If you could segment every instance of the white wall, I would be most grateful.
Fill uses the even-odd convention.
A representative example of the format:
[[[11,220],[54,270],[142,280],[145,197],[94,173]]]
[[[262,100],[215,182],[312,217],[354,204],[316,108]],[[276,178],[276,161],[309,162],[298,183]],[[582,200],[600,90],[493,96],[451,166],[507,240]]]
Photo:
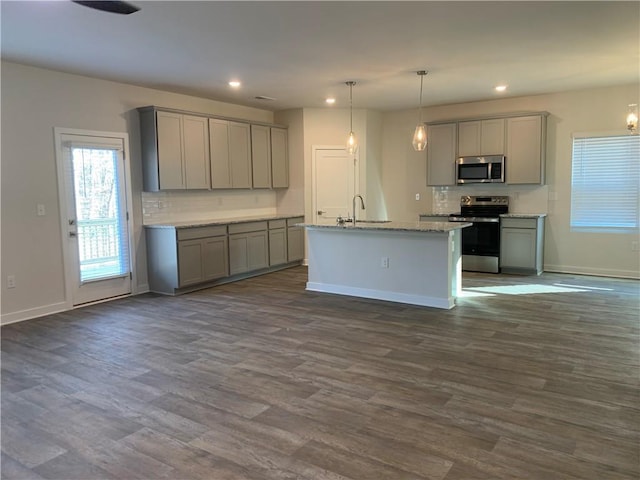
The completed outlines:
[[[488,193],[510,195],[512,212],[547,213],[545,244],[545,270],[640,278],[640,253],[632,251],[632,242],[638,240],[638,234],[577,233],[569,230],[570,213],[572,134],[579,132],[620,132],[625,130],[625,119],[628,103],[638,103],[639,84],[630,85],[455,105],[432,107],[424,109],[425,122],[505,113],[529,111],[549,111],[547,135],[546,170],[546,186],[509,186],[505,185],[426,188],[426,155],[414,152],[411,146],[411,137],[416,124],[415,111],[389,112],[384,115],[383,138],[383,188],[390,219],[399,220],[415,220],[419,213],[458,211],[459,198],[463,194],[475,195]],[[420,201],[415,201],[415,193],[423,194]]]
[[[48,70],[2,61],[1,113],[2,117],[1,212],[1,310],[3,323],[32,317],[63,309],[65,305],[64,280],[53,128],[57,127],[129,133],[133,195],[134,248],[137,256],[138,289],[144,289],[146,284],[146,253],[143,233],[142,172],[140,164],[140,146],[137,107],[154,105],[263,122],[274,122],[272,112]],[[149,214],[154,214],[154,198],[165,203],[164,215],[185,216],[184,206],[194,203],[205,209],[210,205],[212,215],[228,216],[257,211],[276,212],[276,192],[240,193],[231,191],[214,193],[192,192],[172,192],[168,194],[145,194],[145,204]],[[10,274],[16,277],[16,288],[7,289],[5,278]],[[36,204],[45,204],[47,215],[43,217],[36,216]]]

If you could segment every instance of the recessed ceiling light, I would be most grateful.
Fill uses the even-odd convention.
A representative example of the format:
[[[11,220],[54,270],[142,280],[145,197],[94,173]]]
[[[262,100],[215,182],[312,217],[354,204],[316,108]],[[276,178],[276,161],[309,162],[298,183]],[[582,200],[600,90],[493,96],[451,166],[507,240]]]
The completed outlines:
[[[234,81],[229,81],[228,83],[230,87],[235,88],[239,88],[241,85],[242,84],[238,81]]]
[[[325,102],[330,105],[331,105],[335,104],[336,100],[335,98],[329,97],[330,98],[326,98]]]
[[[495,90],[498,92],[502,92],[506,91],[507,87],[507,85],[499,85],[495,87]]]

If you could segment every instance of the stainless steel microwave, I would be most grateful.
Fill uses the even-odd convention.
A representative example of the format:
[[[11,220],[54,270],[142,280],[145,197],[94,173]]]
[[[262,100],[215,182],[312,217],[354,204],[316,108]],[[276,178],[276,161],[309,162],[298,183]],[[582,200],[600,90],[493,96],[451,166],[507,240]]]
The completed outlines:
[[[505,156],[496,155],[490,156],[460,157],[456,160],[456,178],[457,184],[478,183],[505,183]]]

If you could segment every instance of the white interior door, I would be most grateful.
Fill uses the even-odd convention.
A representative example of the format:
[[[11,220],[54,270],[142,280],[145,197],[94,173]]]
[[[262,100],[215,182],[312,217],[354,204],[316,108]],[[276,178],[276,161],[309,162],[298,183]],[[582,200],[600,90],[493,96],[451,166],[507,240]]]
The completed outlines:
[[[59,190],[62,220],[66,283],[71,302],[75,306],[131,293],[132,282],[129,237],[128,205],[125,166],[125,156],[126,138],[122,137],[62,133],[56,132],[58,159]]]
[[[344,147],[318,147],[314,149],[313,182],[313,203],[314,223],[323,224],[335,224],[337,216],[341,216],[345,219],[351,215],[353,197],[356,191],[357,175],[357,159],[352,155],[347,154]]]

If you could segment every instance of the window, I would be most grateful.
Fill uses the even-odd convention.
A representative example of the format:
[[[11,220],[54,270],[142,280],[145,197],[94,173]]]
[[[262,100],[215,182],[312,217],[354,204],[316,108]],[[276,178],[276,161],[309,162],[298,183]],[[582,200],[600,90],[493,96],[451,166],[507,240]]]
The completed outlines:
[[[620,135],[618,136],[574,137],[573,145],[571,195],[571,229],[575,231],[606,232],[627,232],[638,229],[639,224],[640,156],[640,135]]]

